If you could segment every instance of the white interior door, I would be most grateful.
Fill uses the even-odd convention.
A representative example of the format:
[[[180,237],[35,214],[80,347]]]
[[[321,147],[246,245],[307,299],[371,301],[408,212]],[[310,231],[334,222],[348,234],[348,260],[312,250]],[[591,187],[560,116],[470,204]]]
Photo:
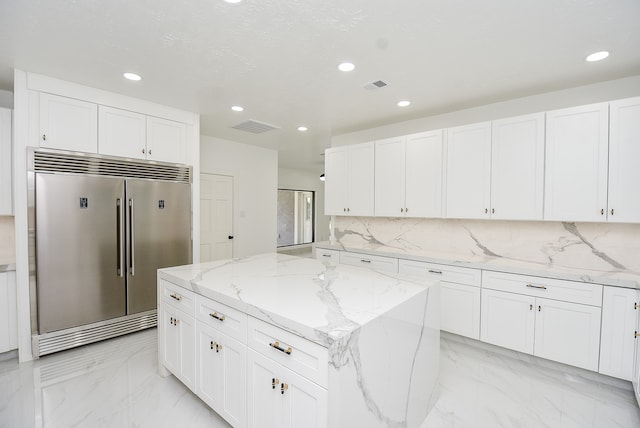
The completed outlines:
[[[233,177],[221,175],[202,173],[201,178],[201,193],[200,197],[201,207],[201,262],[224,259],[233,257]]]

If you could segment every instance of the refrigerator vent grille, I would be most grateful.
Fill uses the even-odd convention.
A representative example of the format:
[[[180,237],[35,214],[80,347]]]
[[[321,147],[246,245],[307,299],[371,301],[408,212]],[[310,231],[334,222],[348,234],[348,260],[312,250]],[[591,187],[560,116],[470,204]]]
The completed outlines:
[[[79,154],[43,152],[35,151],[34,156],[34,172],[41,172],[65,173],[134,178],[161,180],[187,183],[191,183],[191,169],[187,166],[143,161],[121,160],[104,157]]]

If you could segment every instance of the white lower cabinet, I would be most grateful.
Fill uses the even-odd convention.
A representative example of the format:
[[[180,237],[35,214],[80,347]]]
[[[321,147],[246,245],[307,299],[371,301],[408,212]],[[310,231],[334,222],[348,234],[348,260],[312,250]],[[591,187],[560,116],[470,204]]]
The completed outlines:
[[[602,317],[599,372],[611,376],[631,381],[633,376],[636,340],[635,334],[638,329],[638,325],[640,298],[640,290],[606,286],[603,292]]]
[[[592,306],[546,299],[536,298],[536,318],[534,355],[544,358],[583,368],[594,371],[598,370],[600,336],[601,308]]]
[[[533,354],[534,346],[534,336],[535,314],[534,310],[535,298],[518,294],[482,289],[481,330],[480,339],[485,342],[511,349],[524,353]]]
[[[207,326],[202,322],[198,322],[197,329],[198,342],[197,347],[197,366],[198,378],[196,390],[196,394],[215,411],[235,427],[246,427],[246,388],[247,346],[233,339],[213,328]]]
[[[0,354],[18,348],[17,333],[17,315],[16,290],[15,271],[0,272]]]
[[[164,351],[162,354],[162,364],[184,383],[188,387],[193,390],[195,387],[196,357],[195,338],[195,321],[193,317],[167,303],[163,303],[161,309],[161,321],[163,324],[163,335]]]
[[[399,274],[431,278],[441,280],[441,330],[472,338],[477,340],[480,336],[480,322],[481,270],[473,269],[400,259],[399,264]]]
[[[492,344],[590,370],[597,371],[599,358],[602,286],[595,284],[588,284],[511,274],[483,271],[483,277],[481,331],[481,340]],[[553,299],[537,296],[553,296]]]
[[[327,390],[321,387],[271,359],[264,356],[249,348],[248,361],[249,380],[248,391],[248,428],[293,428],[297,427],[322,428],[327,426]]]

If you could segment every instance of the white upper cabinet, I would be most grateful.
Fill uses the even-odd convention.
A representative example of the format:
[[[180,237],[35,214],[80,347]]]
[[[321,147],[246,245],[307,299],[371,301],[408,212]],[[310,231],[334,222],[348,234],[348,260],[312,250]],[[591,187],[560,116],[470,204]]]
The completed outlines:
[[[40,106],[40,147],[92,153],[97,153],[98,149],[97,138],[98,122],[98,108],[97,104],[40,92],[39,98]]]
[[[564,221],[606,221],[607,199],[608,130],[608,103],[596,104],[548,112],[546,118],[545,198],[544,215],[545,220]]]
[[[425,132],[409,135],[406,140],[406,173],[405,196],[406,200],[405,209],[406,215],[412,217],[442,217],[442,203],[444,158],[443,157],[444,147],[443,130]]]
[[[325,215],[346,215],[346,208],[348,204],[347,173],[347,166],[348,148],[346,146],[342,147],[330,148],[325,151]]]
[[[186,149],[186,125],[182,123],[149,116],[147,116],[147,129],[146,133],[147,139],[147,159],[161,161],[176,163],[186,163],[187,158]]]
[[[374,143],[370,142],[349,146],[327,149],[325,153],[325,215],[372,216],[374,211]]]
[[[608,193],[608,221],[617,222],[640,222],[640,199],[638,195],[638,186],[640,182],[640,169],[638,161],[640,160],[640,97],[610,102],[609,172]]]
[[[142,159],[146,159],[146,116],[141,114],[128,111],[105,106],[99,106],[99,132],[98,149],[101,154]]]
[[[443,159],[443,130],[439,130],[377,141],[375,143],[375,215],[391,217],[442,217],[442,181]]]
[[[544,113],[534,114],[492,121],[491,170],[491,210],[490,214],[492,219],[527,220],[543,220],[544,154]]]
[[[13,164],[12,123],[12,110],[0,107],[0,215],[13,215]]]
[[[480,219],[489,218],[490,197],[491,161],[491,121],[447,129],[447,159],[446,182],[446,217],[453,218],[475,218]]]
[[[395,217],[404,216],[405,202],[406,136],[376,141],[375,144],[375,216]]]
[[[140,159],[155,160],[176,163],[186,163],[186,125],[178,122],[162,119],[120,109],[104,106],[99,106],[99,136],[98,145],[99,153],[109,155]]]

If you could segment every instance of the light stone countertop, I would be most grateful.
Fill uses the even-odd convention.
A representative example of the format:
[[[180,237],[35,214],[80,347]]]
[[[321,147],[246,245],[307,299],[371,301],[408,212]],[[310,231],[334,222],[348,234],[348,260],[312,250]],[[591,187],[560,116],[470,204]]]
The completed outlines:
[[[427,292],[429,287],[440,282],[429,279],[419,279],[382,273],[365,268],[331,264],[308,258],[302,258],[274,253],[268,253],[251,257],[166,268],[158,271],[160,278],[287,330],[328,347],[337,341],[345,338],[362,326],[410,299]]]
[[[0,264],[0,272],[4,272],[15,271],[15,264],[11,263],[13,264]]]
[[[418,250],[395,249],[375,243],[368,243],[361,246],[353,245],[346,246],[338,242],[323,241],[314,244],[314,248],[319,248],[362,253],[372,255],[401,258],[409,260],[494,271],[582,282],[636,289],[640,289],[640,275],[630,272],[612,270],[579,269],[537,262],[531,262],[503,257],[495,257],[484,254],[471,254],[463,256],[459,254],[452,254],[441,252]]]

